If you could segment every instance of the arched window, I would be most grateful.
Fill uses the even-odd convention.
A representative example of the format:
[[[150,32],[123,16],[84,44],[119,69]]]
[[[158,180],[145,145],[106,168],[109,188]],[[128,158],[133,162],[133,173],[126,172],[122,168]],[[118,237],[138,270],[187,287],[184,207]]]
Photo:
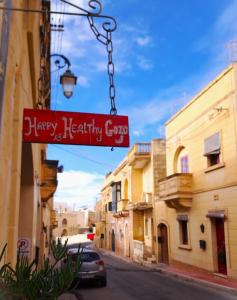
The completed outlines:
[[[65,228],[62,232],[61,236],[67,236],[68,234],[66,229]]]
[[[67,225],[67,219],[65,217],[62,221],[62,225]]]
[[[182,146],[177,149],[174,160],[174,172],[177,173],[190,173],[189,158],[188,153],[185,147]]]

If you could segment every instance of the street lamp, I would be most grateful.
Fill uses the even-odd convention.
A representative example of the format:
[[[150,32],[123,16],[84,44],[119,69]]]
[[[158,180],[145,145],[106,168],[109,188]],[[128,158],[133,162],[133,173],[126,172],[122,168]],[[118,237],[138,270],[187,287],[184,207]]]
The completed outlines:
[[[59,57],[54,62],[58,70],[63,68],[67,66],[67,70],[60,76],[60,83],[62,86],[64,96],[69,99],[73,94],[74,86],[76,85],[77,81],[77,77],[71,72],[70,68],[71,64],[68,58],[61,54],[51,54],[50,57]],[[61,61],[62,59],[62,63]]]
[[[64,96],[69,99],[73,94],[74,85],[75,86],[77,81],[77,77],[68,69],[64,72],[64,74],[60,76],[60,84],[62,85],[63,91]]]

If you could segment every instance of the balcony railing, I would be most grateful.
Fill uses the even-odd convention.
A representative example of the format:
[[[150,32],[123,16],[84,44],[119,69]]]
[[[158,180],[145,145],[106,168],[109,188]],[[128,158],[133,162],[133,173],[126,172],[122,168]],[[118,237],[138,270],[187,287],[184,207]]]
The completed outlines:
[[[127,199],[122,199],[117,202],[117,212],[113,213],[113,216],[116,218],[126,217],[129,216],[128,203],[129,200]]]
[[[159,182],[159,199],[165,201],[168,207],[175,208],[190,208],[192,205],[192,174],[188,173],[178,173],[167,177]]]
[[[150,159],[151,149],[151,144],[149,143],[136,143],[131,149],[128,154],[128,165],[137,168],[143,168],[147,163]]]
[[[117,204],[117,212],[123,211],[128,209],[128,199],[122,199],[118,201]]]
[[[143,192],[141,196],[140,201],[136,202],[131,202],[129,205],[129,209],[136,210],[145,210],[153,208],[152,197],[152,193],[144,192]]]

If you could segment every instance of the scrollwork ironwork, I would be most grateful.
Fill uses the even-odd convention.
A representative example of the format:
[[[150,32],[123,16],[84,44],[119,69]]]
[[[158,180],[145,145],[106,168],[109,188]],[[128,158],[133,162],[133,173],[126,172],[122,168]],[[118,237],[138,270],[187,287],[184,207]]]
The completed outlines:
[[[93,12],[92,10],[92,12],[85,9],[66,0],[61,0],[61,2],[63,2],[75,8],[76,8],[89,15],[97,16],[101,14],[102,8],[102,4],[97,0],[89,0],[88,5],[91,9],[96,10]]]
[[[67,57],[63,56],[65,55],[54,53],[56,54],[51,54],[50,57],[57,57],[59,58],[55,59],[54,63],[56,66],[58,70],[63,68],[67,66],[68,70],[69,68],[71,65],[71,64]]]

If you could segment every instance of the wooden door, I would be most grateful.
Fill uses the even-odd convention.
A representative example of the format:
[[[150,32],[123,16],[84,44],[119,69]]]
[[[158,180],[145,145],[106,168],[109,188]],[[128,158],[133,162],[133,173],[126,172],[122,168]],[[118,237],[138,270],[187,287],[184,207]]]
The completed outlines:
[[[112,251],[116,252],[115,251],[115,234],[113,229],[112,232],[112,239],[111,243],[112,247]]]
[[[218,268],[218,272],[222,274],[227,274],[226,254],[225,240],[224,225],[224,220],[221,218],[216,218],[215,221],[216,229],[216,233],[217,251]]]
[[[159,228],[158,233],[159,231],[158,241],[160,252],[159,258],[159,262],[165,263],[167,264],[169,263],[168,248],[168,239],[167,226],[163,223],[159,225]]]

